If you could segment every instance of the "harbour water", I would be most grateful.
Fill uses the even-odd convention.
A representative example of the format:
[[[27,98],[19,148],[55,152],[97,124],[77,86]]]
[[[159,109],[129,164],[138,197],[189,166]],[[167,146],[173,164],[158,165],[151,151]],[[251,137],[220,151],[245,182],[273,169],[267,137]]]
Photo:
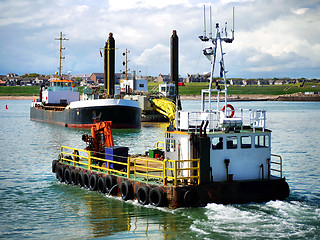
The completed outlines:
[[[47,239],[86,239],[90,238],[113,239],[276,239],[320,239],[320,123],[320,102],[237,102],[231,103],[236,107],[267,109],[267,127],[272,128],[272,153],[281,155],[284,160],[283,171],[291,190],[289,198],[284,201],[272,201],[265,203],[254,203],[242,205],[228,205],[210,204],[202,208],[185,208],[173,210],[148,206],[141,206],[135,201],[125,202],[119,199],[58,182],[51,170],[51,161],[57,157],[61,145],[84,148],[85,144],[81,139],[82,134],[89,133],[89,130],[70,129],[54,125],[29,121],[29,100],[0,100],[0,238],[9,239],[34,238]],[[128,146],[131,153],[141,153],[150,148],[154,148],[156,140],[162,140],[167,124],[144,124],[140,130],[112,130],[116,145]],[[199,101],[182,101],[183,108],[199,109]],[[7,104],[9,110],[4,110]]]

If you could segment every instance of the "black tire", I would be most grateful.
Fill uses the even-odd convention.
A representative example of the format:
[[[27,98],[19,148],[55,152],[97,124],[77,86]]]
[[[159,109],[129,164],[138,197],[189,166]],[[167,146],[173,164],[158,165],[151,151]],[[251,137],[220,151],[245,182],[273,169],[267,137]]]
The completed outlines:
[[[163,189],[162,189],[159,187],[155,187],[151,189],[149,193],[149,200],[150,204],[157,207],[161,207],[164,206],[165,198]]]
[[[129,181],[123,181],[125,182],[121,182],[120,188],[120,192],[122,199],[126,201],[126,200],[133,199],[133,187],[131,182]]]
[[[106,193],[106,178],[104,177],[100,177],[97,182],[97,189],[99,193],[104,194]]]
[[[60,182],[64,182],[64,171],[65,169],[63,165],[60,165],[57,172],[57,178]]]
[[[57,180],[58,178],[58,170],[60,166],[60,164],[58,161],[55,166],[55,173]]]
[[[64,180],[66,184],[71,184],[71,172],[69,168],[66,168],[64,172]]]
[[[193,190],[189,190],[185,192],[184,197],[184,205],[187,207],[195,207],[198,203],[199,202],[198,199],[199,198],[197,192]]]
[[[116,188],[114,186],[117,184],[116,177],[111,175],[107,175],[106,178],[105,183],[107,184],[105,185],[106,191],[107,193],[111,194],[112,189]]]
[[[84,176],[83,172],[79,172],[78,175],[77,179],[78,185],[78,186],[83,187],[84,187]]]
[[[92,192],[93,191],[97,189],[97,176],[94,174],[92,174],[89,179],[89,188]]]
[[[58,160],[53,160],[52,163],[52,173],[55,173],[56,172],[56,168],[57,164],[59,164]]]
[[[149,188],[147,186],[143,186],[139,188],[137,192],[137,196],[138,202],[142,205],[147,205],[149,202]]]
[[[90,189],[90,177],[89,172],[88,174],[87,172],[83,174],[83,187],[88,189],[89,187]]]
[[[71,184],[74,185],[78,185],[78,171],[77,171],[73,169],[72,171],[71,169]]]

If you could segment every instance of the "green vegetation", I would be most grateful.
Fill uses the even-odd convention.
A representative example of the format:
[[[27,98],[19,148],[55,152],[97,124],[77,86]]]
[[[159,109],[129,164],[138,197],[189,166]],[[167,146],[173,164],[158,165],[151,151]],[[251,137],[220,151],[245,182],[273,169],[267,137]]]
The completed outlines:
[[[305,83],[303,87],[300,87],[300,84],[288,84],[280,85],[248,86],[228,86],[228,95],[282,95],[295,93],[300,92],[311,92],[320,91],[320,83],[313,83],[307,82],[309,83]],[[201,95],[201,89],[208,88],[208,83],[186,83],[185,86],[179,86],[179,93],[182,95]],[[150,90],[159,85],[159,83],[149,83],[148,89]],[[221,89],[223,89],[225,85],[220,85]],[[317,87],[311,87],[315,85]]]
[[[32,95],[38,96],[39,94],[40,86],[0,86],[0,96],[34,96]],[[82,86],[80,87],[78,87],[80,94],[82,94],[84,87]]]
[[[40,76],[44,77],[44,75],[42,75],[35,73],[31,73],[29,74],[25,74],[20,77],[24,78],[28,78],[26,77],[31,78],[35,78]]]
[[[306,82],[302,88],[299,84],[270,85],[258,86],[228,86],[228,95],[244,95],[248,94],[252,95],[256,94],[263,95],[279,95],[290,94],[300,92],[320,92],[320,83],[314,83]],[[0,86],[0,96],[31,96],[33,95],[38,96],[39,92],[39,86]],[[201,89],[208,88],[208,83],[186,83],[185,86],[179,86],[179,93],[182,95],[201,95]],[[159,85],[159,83],[149,83],[148,88],[150,92],[154,87]],[[79,92],[82,93],[84,87],[79,87]],[[220,85],[223,90],[224,85]],[[158,91],[157,87],[154,91]],[[311,87],[315,85],[317,87]]]
[[[0,86],[0,96],[34,96],[32,95],[38,96],[40,87],[38,86]]]

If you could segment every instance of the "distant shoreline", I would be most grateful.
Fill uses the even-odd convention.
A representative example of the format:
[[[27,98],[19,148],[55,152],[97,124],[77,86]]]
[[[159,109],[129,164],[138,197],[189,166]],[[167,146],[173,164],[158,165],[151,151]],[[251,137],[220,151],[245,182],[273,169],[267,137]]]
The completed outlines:
[[[0,96],[0,100],[32,100],[35,98],[32,96]]]
[[[284,95],[228,95],[228,101],[320,101],[320,94],[313,95],[309,95],[298,93],[294,94]],[[0,100],[33,100],[35,97],[36,99],[39,97],[29,96],[0,96]],[[199,100],[201,99],[201,95],[181,95],[180,98],[182,100]],[[220,99],[224,99],[223,97]],[[215,99],[215,97],[212,98]]]

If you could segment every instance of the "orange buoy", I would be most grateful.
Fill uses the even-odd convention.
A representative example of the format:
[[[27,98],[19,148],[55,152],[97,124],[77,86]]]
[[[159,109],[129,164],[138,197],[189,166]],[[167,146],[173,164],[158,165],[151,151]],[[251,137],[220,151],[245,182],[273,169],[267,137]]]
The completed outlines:
[[[8,109],[7,104],[5,108],[7,110]]]

